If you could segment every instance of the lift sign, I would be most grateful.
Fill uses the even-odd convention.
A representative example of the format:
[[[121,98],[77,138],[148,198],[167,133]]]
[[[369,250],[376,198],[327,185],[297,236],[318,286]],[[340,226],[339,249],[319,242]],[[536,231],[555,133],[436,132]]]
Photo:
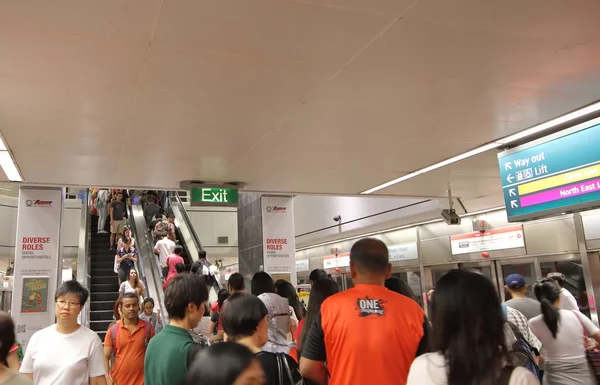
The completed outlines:
[[[222,188],[192,188],[190,192],[191,201],[190,202],[192,206],[237,206],[238,200],[238,189]]]

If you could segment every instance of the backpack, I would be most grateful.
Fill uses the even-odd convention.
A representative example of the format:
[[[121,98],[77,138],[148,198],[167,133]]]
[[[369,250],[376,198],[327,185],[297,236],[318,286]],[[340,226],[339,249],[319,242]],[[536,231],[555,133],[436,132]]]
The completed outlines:
[[[530,371],[540,380],[540,375],[539,368],[535,361],[535,355],[534,350],[529,343],[520,332],[517,326],[507,320],[507,323],[510,327],[514,335],[516,340],[513,345],[508,347],[509,353],[512,359],[514,365],[524,367]]]
[[[201,350],[209,345],[206,339],[202,336],[194,332],[190,332],[191,337],[192,335],[193,342],[188,349],[187,356],[187,367],[190,368],[196,356]]]
[[[121,328],[118,322],[116,322],[110,325],[109,331],[112,342],[112,346],[111,363],[113,363],[116,356],[116,352],[118,351],[117,344],[118,339],[117,339],[120,328]],[[141,320],[144,322],[145,332],[145,348],[147,348],[151,337],[150,336],[151,325],[149,321]]]
[[[94,205],[93,205],[95,209],[101,209],[105,207],[105,203],[101,200],[99,194],[98,194],[95,199],[94,201]]]

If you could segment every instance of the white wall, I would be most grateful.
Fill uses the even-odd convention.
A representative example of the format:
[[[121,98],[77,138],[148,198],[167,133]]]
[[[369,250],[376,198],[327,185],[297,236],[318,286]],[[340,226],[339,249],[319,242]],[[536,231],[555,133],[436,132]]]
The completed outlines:
[[[380,213],[424,201],[424,199],[392,198],[362,197],[316,196],[305,195],[294,197],[294,209],[296,240],[296,246],[300,247],[365,232],[378,230],[438,217],[444,207],[442,202],[435,200],[413,206],[392,211],[384,214]],[[333,218],[338,215],[342,215],[342,226],[337,226]],[[361,219],[374,214],[380,214],[369,218]],[[352,223],[345,223],[356,219],[360,219]],[[311,234],[305,234],[316,230],[320,230]]]
[[[218,260],[222,260],[225,265],[230,264],[237,263],[238,257],[238,240],[237,217],[237,207],[190,207],[189,203],[184,203],[184,206],[198,236],[211,261]],[[218,244],[218,237],[224,237],[228,237],[228,244]]]

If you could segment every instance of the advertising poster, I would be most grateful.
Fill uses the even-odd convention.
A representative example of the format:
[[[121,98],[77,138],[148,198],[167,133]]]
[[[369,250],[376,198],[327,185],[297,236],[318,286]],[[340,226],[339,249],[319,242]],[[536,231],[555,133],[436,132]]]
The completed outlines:
[[[23,293],[22,291],[21,309],[21,313],[44,313],[48,311],[48,293],[50,277],[23,277],[22,281]]]
[[[14,288],[12,295],[11,314],[15,322],[17,339],[25,348],[32,334],[36,331],[44,328],[54,323],[54,309],[53,302],[61,271],[59,264],[60,227],[63,199],[62,188],[34,188],[20,187],[17,220],[14,274]]]
[[[264,196],[261,198],[262,214],[264,271],[272,275],[289,275],[289,281],[295,286],[297,282],[295,251],[294,215],[293,208],[293,197],[289,196]]]

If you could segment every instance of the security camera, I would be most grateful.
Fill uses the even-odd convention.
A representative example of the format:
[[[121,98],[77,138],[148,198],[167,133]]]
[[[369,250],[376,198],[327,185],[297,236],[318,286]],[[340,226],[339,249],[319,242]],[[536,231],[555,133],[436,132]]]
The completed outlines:
[[[341,222],[341,215],[338,215],[334,217],[333,220],[336,222]]]
[[[454,209],[446,209],[441,212],[441,215],[445,222],[449,225],[460,225],[461,223],[461,219],[456,213]]]

